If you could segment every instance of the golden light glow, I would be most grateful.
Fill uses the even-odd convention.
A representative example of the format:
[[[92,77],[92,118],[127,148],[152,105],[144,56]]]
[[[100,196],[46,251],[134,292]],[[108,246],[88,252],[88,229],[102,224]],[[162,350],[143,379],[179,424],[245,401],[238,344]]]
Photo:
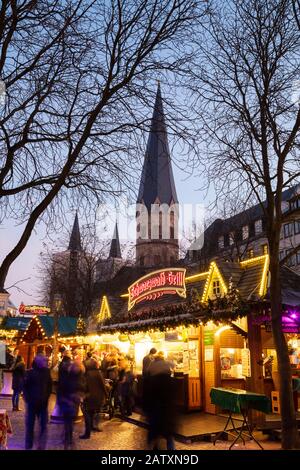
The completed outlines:
[[[225,325],[221,327],[220,327],[215,334],[215,336],[218,336],[223,332],[230,329],[230,326],[229,325]]]
[[[0,336],[4,336],[10,339],[14,337],[18,332],[18,330],[5,330],[1,329],[0,332]]]
[[[215,275],[216,276],[217,276],[221,284],[221,286],[225,294],[226,294],[228,290],[227,287],[219,270],[216,263],[214,261],[210,263],[210,266],[208,274],[203,293],[202,297],[201,302],[205,302],[208,300],[209,292]]]
[[[97,317],[98,321],[101,322],[102,322],[107,319],[111,318],[111,314],[109,305],[108,301],[107,296],[103,296],[101,306],[100,311]]]
[[[266,292],[267,288],[267,282],[269,267],[269,255],[266,255],[266,259],[265,259],[262,277],[260,286],[259,293],[260,296],[264,296]]]
[[[193,282],[197,280],[198,278],[207,277],[209,273],[210,272],[201,272],[203,273],[199,273],[194,275],[189,276],[185,278],[186,282]]]
[[[172,267],[156,270],[145,275],[138,279],[128,287],[128,311],[138,302],[145,298],[156,294],[159,295],[159,293],[170,292],[175,291],[177,295],[186,298],[186,293],[185,278],[186,268],[170,268]],[[176,273],[177,276],[182,276],[182,286],[181,281],[173,286],[165,277],[165,283],[168,285],[161,285],[153,286],[145,288],[145,291],[133,296],[132,291],[138,288],[139,283],[145,283],[149,282],[152,277],[156,275],[162,275],[166,272],[170,274],[171,273]]]
[[[209,272],[200,272],[202,273],[197,273],[197,274],[185,277],[186,284],[187,283],[192,282],[194,282],[198,279],[205,277],[207,277],[208,273]],[[123,298],[128,298],[129,296],[129,294],[127,293],[125,294],[121,294],[120,297]]]
[[[269,258],[269,255],[267,254],[256,257],[247,259],[240,262],[241,265],[244,266],[250,264],[254,264],[258,262],[258,261],[265,260],[267,258]]]

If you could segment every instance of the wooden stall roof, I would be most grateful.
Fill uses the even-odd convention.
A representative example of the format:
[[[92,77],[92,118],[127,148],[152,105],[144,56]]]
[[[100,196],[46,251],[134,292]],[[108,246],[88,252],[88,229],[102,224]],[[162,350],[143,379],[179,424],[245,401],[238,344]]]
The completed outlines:
[[[108,322],[99,322],[97,330],[102,331],[121,324],[130,325],[132,328],[142,326],[142,320],[144,326],[151,321],[152,325],[161,323],[162,319],[166,320],[171,315],[181,315],[185,309],[187,322],[190,317],[189,307],[182,310],[181,305],[189,303],[194,290],[201,300],[209,273],[207,272],[199,273],[194,267],[185,266],[187,270],[186,275],[186,299],[181,297],[167,294],[158,299],[140,303],[136,305],[128,312],[127,306],[128,296],[125,295],[130,284],[146,273],[145,268],[131,267],[116,275],[112,282],[102,284],[102,289],[107,285],[107,298],[111,312],[111,317]],[[269,259],[268,254],[238,262],[227,261],[219,258],[212,261],[217,267],[228,289],[230,283],[233,288],[237,289],[243,301],[256,302],[269,301],[268,290],[268,281]],[[283,303],[290,305],[300,305],[300,276],[288,268],[282,267],[281,271]],[[160,310],[159,316],[154,312]]]
[[[52,337],[54,333],[54,318],[50,316],[34,316],[27,327],[22,339],[27,342],[31,342],[33,339],[37,339],[48,338]],[[76,330],[78,318],[74,317],[58,317],[58,332],[59,336],[64,337],[71,336],[76,334]]]

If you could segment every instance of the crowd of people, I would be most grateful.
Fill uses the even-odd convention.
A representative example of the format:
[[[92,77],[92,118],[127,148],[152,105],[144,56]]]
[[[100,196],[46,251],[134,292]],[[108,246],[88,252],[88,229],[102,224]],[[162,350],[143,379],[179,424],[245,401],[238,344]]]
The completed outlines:
[[[51,392],[56,391],[58,409],[64,424],[63,441],[65,450],[75,448],[73,432],[75,419],[77,418],[80,406],[84,418],[85,430],[79,439],[89,439],[92,432],[102,432],[101,416],[109,397],[113,397],[114,403],[118,407],[122,418],[132,415],[137,393],[137,379],[133,372],[133,364],[130,358],[116,351],[102,353],[101,356],[91,351],[87,352],[84,361],[81,355],[64,347],[60,352],[60,360],[54,367],[50,367],[49,358],[41,354],[37,354],[33,361],[31,369],[26,371],[24,360],[16,349],[11,363],[13,396],[12,395],[12,411],[20,411],[19,400],[22,392],[26,404],[25,423],[25,449],[32,449],[34,445],[34,433],[35,421],[39,422],[39,429],[37,449],[45,449],[47,440],[48,405]],[[150,449],[158,449],[160,437],[166,439],[168,449],[174,450],[174,435],[176,427],[176,414],[172,376],[174,366],[164,358],[164,354],[152,348],[143,360],[142,381],[142,406],[148,420],[149,429],[148,434],[148,445]]]
[[[73,435],[74,423],[80,407],[84,416],[85,430],[79,439],[89,439],[93,431],[98,432],[103,430],[100,423],[101,419],[101,413],[109,395],[114,394],[114,403],[119,406],[121,417],[132,415],[134,403],[134,389],[135,377],[132,371],[132,365],[130,358],[117,352],[105,353],[100,357],[91,351],[87,352],[85,360],[79,355],[64,347],[60,354],[60,360],[54,367],[50,367],[49,359],[42,354],[37,354],[33,361],[31,369],[26,371],[24,359],[15,351],[10,366],[13,375],[12,384],[13,391],[12,402],[12,411],[20,411],[19,399],[22,392],[26,404],[25,423],[25,449],[32,449],[34,444],[33,440],[35,422],[39,421],[39,431],[37,449],[44,449],[47,440],[48,406],[50,396],[53,390],[56,392],[58,409],[64,423],[64,432],[63,441],[65,449],[71,449],[75,447]]]

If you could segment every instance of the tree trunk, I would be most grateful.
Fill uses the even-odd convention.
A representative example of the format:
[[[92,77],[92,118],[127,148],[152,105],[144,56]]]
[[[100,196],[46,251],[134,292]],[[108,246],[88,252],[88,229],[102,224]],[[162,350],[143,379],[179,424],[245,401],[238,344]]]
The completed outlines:
[[[270,287],[271,306],[272,326],[273,335],[277,354],[280,386],[280,399],[282,426],[282,449],[293,449],[300,448],[296,417],[293,398],[292,385],[291,368],[289,358],[287,343],[282,330],[282,312],[281,285],[279,275],[279,268],[278,255],[272,255],[270,246],[270,272],[271,276]]]
[[[254,324],[253,319],[253,315],[251,312],[247,319],[248,321],[248,346],[251,352],[250,356],[251,364],[251,376],[246,379],[247,389],[254,392],[263,394],[265,393],[264,384],[263,369],[261,364],[262,356],[261,326]],[[261,412],[254,410],[250,409],[249,416],[250,423],[254,426],[263,424],[265,415]]]

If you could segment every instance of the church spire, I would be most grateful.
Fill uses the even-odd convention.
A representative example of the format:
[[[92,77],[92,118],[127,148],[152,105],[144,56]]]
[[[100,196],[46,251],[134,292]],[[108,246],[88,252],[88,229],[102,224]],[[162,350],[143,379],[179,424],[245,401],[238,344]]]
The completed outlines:
[[[68,250],[73,251],[82,251],[81,241],[79,225],[77,211],[76,213],[75,218],[71,234],[69,244]]]
[[[111,243],[109,255],[109,258],[122,258],[120,246],[119,235],[118,230],[118,226],[116,222],[113,237]]]
[[[164,204],[178,203],[172,168],[164,113],[161,92],[159,82],[156,97],[153,113],[150,130],[145,157],[142,173],[137,202],[145,204],[148,210],[152,209],[150,204],[154,204],[158,200],[160,204]]]

